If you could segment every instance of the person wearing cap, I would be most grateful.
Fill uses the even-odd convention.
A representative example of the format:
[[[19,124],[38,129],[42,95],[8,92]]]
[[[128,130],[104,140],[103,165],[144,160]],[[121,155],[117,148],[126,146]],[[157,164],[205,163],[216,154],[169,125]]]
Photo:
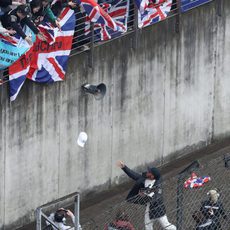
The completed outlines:
[[[126,201],[134,203],[144,205],[146,205],[145,218],[145,230],[153,230],[153,224],[156,220],[160,224],[163,229],[168,230],[176,230],[176,226],[170,223],[166,215],[166,210],[163,201],[162,191],[161,184],[161,176],[160,172],[157,168],[153,167],[152,168],[148,168],[147,172],[140,174],[132,170],[125,165],[123,161],[118,161],[117,166],[123,170],[130,178],[136,181],[134,185],[128,194]]]
[[[227,215],[226,214],[222,203],[219,199],[220,194],[219,193],[217,189],[212,189],[206,194],[208,195],[208,199],[203,202],[202,203],[200,211],[201,211],[204,217],[204,219],[203,223],[198,226],[197,229],[198,230],[208,229],[209,230],[214,230],[221,229],[221,224],[220,220],[221,216],[225,219],[227,219]]]
[[[20,5],[15,9],[10,11],[3,15],[0,19],[2,24],[4,28],[8,29],[12,29],[16,31],[19,35],[20,36],[28,42],[28,44],[32,45],[32,41],[30,37],[25,34],[22,28],[23,28],[24,25],[26,25],[37,35],[38,35],[41,40],[45,40],[45,39],[44,35],[40,32],[31,20],[29,16],[30,12],[30,10],[28,6],[26,5]]]
[[[66,219],[70,217],[73,224],[74,226],[75,222],[75,217],[73,213],[69,210],[63,209],[65,208],[59,208],[55,213],[51,213],[49,217],[50,220],[57,226],[59,230],[73,230],[76,228],[66,225]],[[51,224],[47,221],[46,224],[49,225]],[[81,226],[79,224],[79,230],[81,230]],[[53,226],[52,228],[56,230],[55,226],[54,228]]]

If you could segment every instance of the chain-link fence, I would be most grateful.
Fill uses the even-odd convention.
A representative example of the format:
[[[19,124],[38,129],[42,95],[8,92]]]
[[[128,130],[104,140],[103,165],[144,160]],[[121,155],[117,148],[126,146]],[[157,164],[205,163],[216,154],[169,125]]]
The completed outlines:
[[[100,215],[94,217],[94,220],[90,222],[82,223],[83,230],[104,229],[108,230],[113,229],[137,230],[152,229],[178,229],[182,230],[201,229],[218,229],[229,230],[230,228],[229,216],[230,204],[230,168],[229,157],[225,157],[225,161],[223,156],[208,162],[203,161],[199,162],[194,162],[188,167],[175,177],[170,178],[161,183],[162,193],[159,197],[156,191],[153,190],[153,196],[146,203],[146,196],[151,195],[151,190],[148,195],[139,195],[133,198],[130,202],[125,201],[110,208]],[[147,219],[151,216],[154,208],[155,216],[162,216],[162,205],[161,201],[162,197],[166,212],[168,223],[166,218],[153,218],[154,221]],[[217,203],[211,202],[210,197],[218,197]],[[151,199],[154,200],[153,203],[156,207],[151,207]],[[146,207],[150,201],[150,206],[148,210]],[[211,189],[211,194],[211,196],[207,194]],[[168,228],[162,228],[162,226],[166,226],[169,225]],[[144,226],[148,224],[148,220],[150,222],[148,226]]]

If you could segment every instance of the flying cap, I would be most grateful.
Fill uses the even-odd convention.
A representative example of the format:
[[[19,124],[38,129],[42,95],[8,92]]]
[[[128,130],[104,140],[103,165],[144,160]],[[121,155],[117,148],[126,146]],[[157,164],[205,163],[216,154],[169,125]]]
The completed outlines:
[[[84,147],[85,144],[88,138],[87,134],[84,132],[80,132],[80,134],[79,134],[77,142],[80,147]]]
[[[151,167],[153,168],[149,167],[148,168],[148,172],[152,173],[157,181],[158,180],[159,180],[161,176],[160,172],[157,168]]]

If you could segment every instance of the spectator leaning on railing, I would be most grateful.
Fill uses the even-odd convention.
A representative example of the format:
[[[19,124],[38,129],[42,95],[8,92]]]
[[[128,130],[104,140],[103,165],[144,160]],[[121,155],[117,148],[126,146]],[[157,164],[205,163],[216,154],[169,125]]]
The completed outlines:
[[[52,24],[60,29],[60,26],[58,18],[56,17],[51,9],[51,5],[49,4],[53,1],[51,0],[41,0],[41,4],[42,6],[38,13],[37,13],[38,15],[43,17],[45,18],[52,23]]]
[[[29,16],[28,15],[30,14],[30,10],[28,6],[26,5],[20,5],[16,8],[17,9],[11,10],[3,15],[2,15],[0,19],[3,27],[7,29],[12,29],[16,31],[19,35],[20,36],[24,39],[31,45],[32,45],[32,42],[31,37],[27,36],[23,31],[23,26],[26,25],[37,35],[38,35],[41,40],[45,40],[45,36],[40,32],[31,20]]]
[[[132,179],[136,181],[135,185],[133,187],[126,198],[128,202],[136,203],[137,204],[146,205],[145,218],[145,230],[153,230],[153,224],[156,220],[160,224],[163,229],[168,230],[176,230],[176,226],[170,223],[166,215],[166,210],[164,205],[163,200],[161,185],[161,176],[159,170],[156,168],[148,168],[148,171],[141,174],[135,172],[127,167],[122,161],[118,161],[117,165]]]
[[[75,10],[76,6],[77,8],[77,3],[71,0],[55,0],[57,1],[53,3],[55,4],[52,4],[51,8],[54,14],[57,16],[61,13],[62,9],[66,7],[70,7],[71,9]]]

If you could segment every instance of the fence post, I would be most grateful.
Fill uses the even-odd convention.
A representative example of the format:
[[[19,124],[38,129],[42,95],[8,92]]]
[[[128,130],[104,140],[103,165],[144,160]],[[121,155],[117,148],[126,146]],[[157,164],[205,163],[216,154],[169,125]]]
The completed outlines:
[[[180,25],[181,19],[181,0],[176,0],[176,7],[177,13],[176,17],[175,32],[179,34],[180,32],[181,23]]]
[[[41,208],[37,208],[35,212],[36,216],[36,230],[41,230]]]
[[[139,37],[140,30],[138,26],[138,12],[139,14],[138,9],[135,3],[134,5],[134,32],[135,30],[134,35],[134,44],[133,46],[134,50],[137,49],[138,45]]]
[[[80,222],[79,220],[80,216],[80,196],[78,193],[76,197],[75,195],[74,205],[74,209],[75,221],[74,225],[75,223],[75,230],[82,230],[79,228]]]
[[[199,168],[200,165],[198,161],[197,160],[193,162],[178,174],[177,187],[177,195],[176,193],[177,199],[177,214],[176,218],[177,224],[177,230],[183,230],[182,226],[183,224],[183,186],[185,177],[187,173],[195,169],[195,168]]]
[[[94,23],[90,23],[90,35],[91,33],[90,37],[91,35],[90,44],[90,50],[88,56],[89,67],[92,68],[93,68],[93,58],[94,48],[94,44],[95,40],[94,39]]]
[[[224,156],[224,160],[225,168],[230,169],[230,154],[229,156],[225,155]]]

